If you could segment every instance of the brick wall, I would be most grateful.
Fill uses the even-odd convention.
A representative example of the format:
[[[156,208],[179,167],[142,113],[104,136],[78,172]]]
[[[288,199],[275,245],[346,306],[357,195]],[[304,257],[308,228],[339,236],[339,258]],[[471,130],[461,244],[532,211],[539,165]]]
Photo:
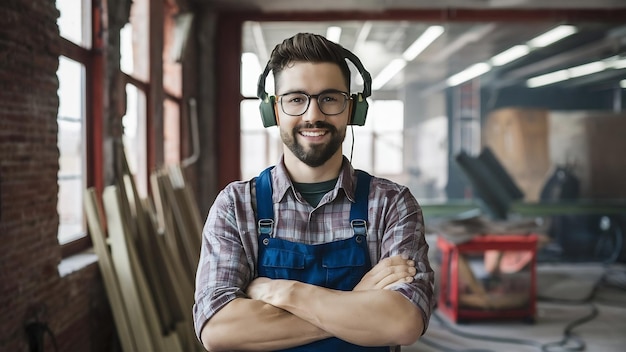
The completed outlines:
[[[58,65],[58,30],[56,23],[58,13],[52,0],[2,0],[0,4],[0,351],[29,351],[23,323],[38,311],[56,337],[59,351],[109,351],[115,346],[114,325],[99,270],[96,264],[61,278],[56,267],[62,258],[57,239],[58,216],[56,211],[58,159],[56,114],[58,106],[56,69]],[[52,351],[51,339],[46,337],[46,351]]]

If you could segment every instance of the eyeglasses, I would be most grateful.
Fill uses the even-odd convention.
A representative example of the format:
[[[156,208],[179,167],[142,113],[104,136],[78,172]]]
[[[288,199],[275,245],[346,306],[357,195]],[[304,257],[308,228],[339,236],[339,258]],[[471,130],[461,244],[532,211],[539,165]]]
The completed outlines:
[[[350,98],[347,93],[339,91],[329,91],[314,95],[299,92],[297,93],[288,93],[280,96],[280,105],[284,113],[290,116],[299,116],[304,114],[309,109],[311,98],[315,98],[317,100],[318,106],[321,112],[326,115],[337,115],[343,112],[347,108],[347,103]]]

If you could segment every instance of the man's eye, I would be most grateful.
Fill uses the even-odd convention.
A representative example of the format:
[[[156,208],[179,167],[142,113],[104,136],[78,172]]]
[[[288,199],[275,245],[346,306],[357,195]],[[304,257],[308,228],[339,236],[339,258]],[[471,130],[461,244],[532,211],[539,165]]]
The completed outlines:
[[[305,100],[305,99],[299,96],[295,96],[297,97],[291,97],[286,101],[290,104],[300,104],[306,101]]]
[[[335,102],[338,100],[337,97],[329,95],[324,95],[326,96],[321,96],[320,99],[323,102],[328,102],[326,103]]]

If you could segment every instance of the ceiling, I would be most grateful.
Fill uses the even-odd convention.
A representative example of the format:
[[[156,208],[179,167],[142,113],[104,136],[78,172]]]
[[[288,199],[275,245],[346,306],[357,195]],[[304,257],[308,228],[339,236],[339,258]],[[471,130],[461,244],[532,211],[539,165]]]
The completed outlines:
[[[280,0],[195,0],[201,4],[220,11],[244,11],[260,13],[270,20],[257,20],[245,23],[243,33],[243,51],[256,53],[262,66],[275,45],[296,32],[306,31],[326,35],[328,27],[335,26],[342,28],[339,43],[358,55],[374,79],[392,60],[401,58],[404,51],[431,25],[443,26],[443,33],[414,59],[406,62],[406,66],[373,94],[391,94],[409,85],[426,95],[444,89],[448,78],[477,63],[489,63],[492,57],[516,45],[524,44],[541,34],[561,24],[574,25],[577,32],[544,48],[534,48],[525,56],[502,66],[492,66],[489,71],[479,76],[482,86],[501,87],[526,86],[529,78],[551,72],[570,68],[609,58],[623,60],[603,64],[606,70],[557,83],[561,87],[596,89],[615,89],[621,80],[626,79],[626,0],[449,0],[445,1],[417,0],[328,0],[306,1]],[[403,20],[402,11],[427,10],[441,10],[444,18],[441,22],[428,17],[418,20]],[[507,11],[501,20],[495,16],[472,16],[450,20],[454,11],[473,10]],[[289,14],[310,12],[318,14],[313,21],[289,21]],[[511,20],[510,14],[520,10],[530,11],[524,19]],[[344,16],[324,18],[331,10],[343,11]],[[355,17],[363,19],[362,13],[369,13],[364,20],[350,20],[349,11],[355,11]],[[567,9],[569,16],[562,16],[558,9]],[[534,14],[545,14],[539,19],[530,18]],[[371,13],[392,14],[394,16],[376,16]],[[273,19],[272,14],[284,14]],[[301,19],[301,15],[292,17]]]

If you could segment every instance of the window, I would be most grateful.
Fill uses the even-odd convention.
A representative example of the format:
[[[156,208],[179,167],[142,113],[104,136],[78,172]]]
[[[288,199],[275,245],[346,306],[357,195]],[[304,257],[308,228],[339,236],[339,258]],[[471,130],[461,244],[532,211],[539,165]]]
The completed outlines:
[[[180,9],[166,2],[156,2],[145,0],[135,0],[131,6],[129,22],[120,31],[120,65],[126,84],[126,111],[123,117],[123,140],[126,156],[140,196],[144,197],[148,196],[148,187],[149,171],[168,164],[177,164],[181,162],[181,143],[186,133],[180,129],[185,117],[182,113],[182,64],[176,61],[180,56],[172,57],[171,52],[176,40],[172,33],[176,31],[174,19]],[[157,27],[150,24],[161,10],[163,11],[163,33],[158,33],[150,30]],[[163,40],[163,54],[155,57],[151,51],[149,44]],[[162,80],[155,79],[159,72],[163,75]],[[162,86],[158,87],[157,82],[162,82]],[[161,119],[157,116],[162,113]]]
[[[87,84],[86,55],[81,55],[91,44],[91,35],[90,6],[89,1],[78,2],[70,0],[57,0],[56,5],[60,13],[57,23],[62,37],[69,41],[63,42],[62,51],[75,53],[74,57],[60,56],[57,74],[59,85],[58,93],[59,101],[59,106],[57,118],[58,126],[59,167],[58,178],[59,187],[57,209],[59,216],[58,241],[62,246],[86,237],[86,226],[83,214],[82,203],[83,190],[87,187],[87,155],[85,147],[88,143],[86,138]]]
[[[146,118],[147,114],[148,78],[147,62],[148,49],[146,44],[148,36],[148,23],[142,15],[148,11],[147,2],[143,1],[137,1],[132,4],[130,20],[120,31],[120,68],[127,75],[125,88],[126,96],[126,114],[122,117],[123,129],[123,144],[130,171],[134,176],[137,190],[141,198],[148,194],[148,174],[148,164],[147,147],[148,143],[147,124]]]
[[[82,197],[85,186],[85,135],[84,121],[85,109],[84,79],[85,73],[84,65],[68,58],[61,56],[59,60],[59,67],[57,73],[59,80],[59,107],[57,119],[58,125],[59,170],[58,175],[59,190],[57,207],[59,215],[59,221],[58,240],[61,245],[86,235],[82,207]]]
[[[123,142],[127,159],[131,172],[135,177],[137,189],[141,197],[145,197],[148,193],[147,177],[147,164],[146,147],[147,143],[146,138],[146,99],[145,92],[137,88],[137,86],[130,84],[126,84],[126,114],[122,117],[123,131]]]
[[[397,100],[370,100],[366,122],[365,126],[355,126],[354,129],[349,128],[343,146],[344,154],[352,159],[352,166],[392,179],[404,172],[403,161],[403,154],[404,102]],[[352,132],[354,131],[354,151],[352,154]]]

